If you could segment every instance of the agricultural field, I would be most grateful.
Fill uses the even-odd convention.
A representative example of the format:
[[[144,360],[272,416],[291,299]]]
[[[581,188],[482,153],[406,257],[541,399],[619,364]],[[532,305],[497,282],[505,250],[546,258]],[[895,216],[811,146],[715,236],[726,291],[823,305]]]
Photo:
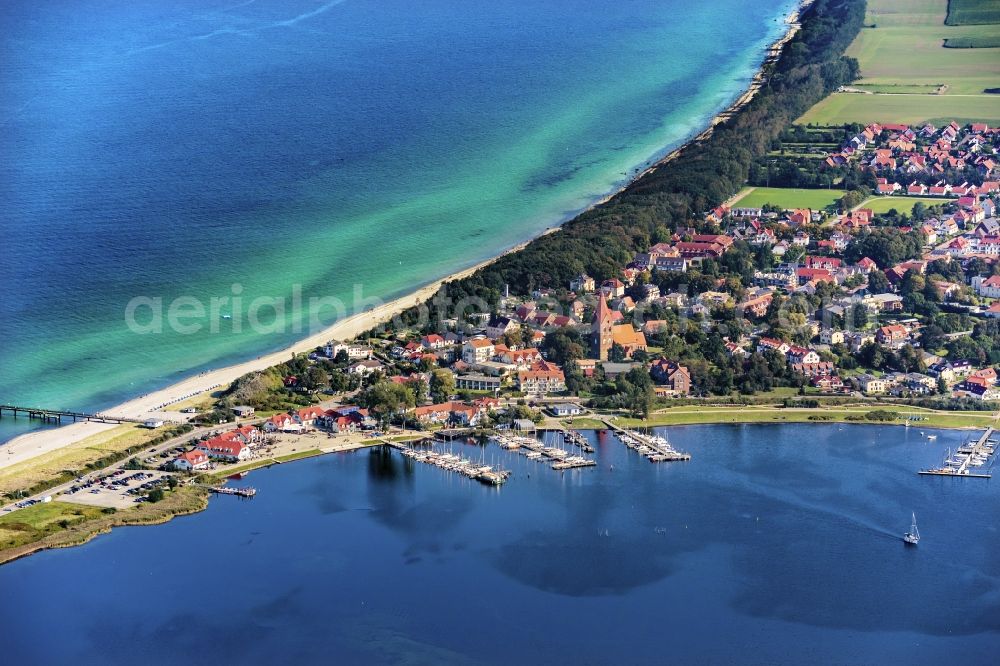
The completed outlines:
[[[877,214],[882,214],[887,212],[891,209],[895,209],[901,213],[911,214],[913,206],[917,203],[923,203],[928,207],[946,203],[950,200],[938,197],[934,198],[920,197],[894,196],[879,196],[872,197],[863,202],[860,208],[866,209],[870,209]]]
[[[798,122],[841,124],[845,122],[903,122],[912,123],[949,118],[967,120],[980,119],[991,124],[1000,120],[1000,95],[985,94],[984,89],[1000,87],[1000,52],[989,48],[944,48],[944,39],[952,40],[951,45],[972,45],[993,43],[1000,38],[1000,25],[945,25],[944,20],[948,10],[948,0],[869,0],[866,26],[846,52],[859,60],[862,77],[850,87],[874,94],[836,92],[809,110]]]
[[[996,35],[982,35],[965,37],[951,38],[946,39],[944,45],[947,48],[996,48],[1000,47],[1000,34]],[[999,53],[996,57],[1000,57]]]
[[[973,122],[985,122],[992,126],[1000,125],[1000,95],[986,95],[970,96],[895,94],[871,95],[851,93],[834,93],[813,107],[796,122],[805,124],[828,125],[841,125],[845,123],[857,123],[866,124],[872,122],[919,124],[930,122],[939,125],[953,120],[962,124]]]
[[[985,24],[993,24],[1000,23],[1000,3],[995,0],[949,0],[946,23],[950,26]]]
[[[730,203],[736,206],[758,208],[766,204],[774,205],[783,208],[807,208],[821,210],[836,203],[845,193],[841,190],[775,188],[758,187],[747,188]]]

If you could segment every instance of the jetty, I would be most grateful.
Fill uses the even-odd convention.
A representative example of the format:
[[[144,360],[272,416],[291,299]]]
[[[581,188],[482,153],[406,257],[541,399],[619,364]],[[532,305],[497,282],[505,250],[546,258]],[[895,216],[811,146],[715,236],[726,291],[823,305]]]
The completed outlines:
[[[996,452],[997,439],[991,438],[995,431],[993,427],[988,427],[975,443],[965,444],[958,448],[953,458],[949,449],[942,467],[918,471],[918,475],[933,476],[957,476],[965,478],[991,478],[991,472],[980,472],[969,468],[983,467]]]
[[[691,455],[685,452],[678,451],[664,438],[656,435],[646,434],[622,428],[612,423],[607,417],[604,421],[622,443],[644,456],[651,462],[668,462],[687,461],[691,460]]]
[[[62,423],[63,419],[75,421],[90,421],[104,423],[144,423],[144,419],[139,419],[120,416],[101,414],[95,414],[75,411],[10,405],[0,405],[0,419],[2,419],[5,412],[15,418],[22,415],[34,420],[39,420],[49,423]]]
[[[232,495],[247,498],[251,498],[255,496],[258,491],[254,488],[250,487],[238,488],[234,488],[223,486],[208,486],[209,491],[218,494]]]

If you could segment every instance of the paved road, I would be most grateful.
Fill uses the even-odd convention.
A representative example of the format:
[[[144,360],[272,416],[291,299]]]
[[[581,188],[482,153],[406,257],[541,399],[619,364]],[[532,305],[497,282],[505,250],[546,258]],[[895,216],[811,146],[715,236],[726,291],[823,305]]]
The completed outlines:
[[[54,498],[58,494],[68,490],[71,486],[86,483],[109,473],[123,468],[128,458],[99,470],[88,473],[78,478],[29,497],[17,500],[0,508],[0,516],[16,509],[16,504],[28,500],[40,500],[47,495]],[[161,444],[153,446],[134,456],[141,460],[151,456],[157,456],[163,452],[175,447],[186,444],[189,440],[222,429],[222,426],[216,426],[198,428],[190,432],[171,439]]]

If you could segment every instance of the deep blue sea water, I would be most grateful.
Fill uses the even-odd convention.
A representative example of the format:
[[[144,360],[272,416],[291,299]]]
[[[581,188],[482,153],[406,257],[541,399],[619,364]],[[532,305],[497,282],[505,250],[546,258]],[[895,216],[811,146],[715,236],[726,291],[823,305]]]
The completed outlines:
[[[124,308],[137,295],[163,299],[229,297],[238,283],[246,306],[256,296],[288,298],[295,284],[308,296],[337,296],[352,310],[354,285],[366,296],[389,298],[476,262],[558,223],[619,185],[631,172],[692,134],[744,89],[795,0],[545,0],[339,0],[188,0],[133,2],[124,0],[8,1],[0,9],[0,261],[0,402],[98,410],[198,371],[275,350],[303,335],[288,328],[266,335],[232,331],[136,335],[125,326]]]
[[[516,473],[502,489],[487,488],[393,454],[365,451],[324,457],[253,472],[244,482],[260,489],[251,502],[216,496],[207,511],[160,526],[119,529],[78,548],[43,553],[0,567],[0,620],[7,663],[198,664],[239,663],[526,663],[992,664],[1000,651],[1000,543],[995,481],[917,477],[915,470],[936,463],[968,435],[942,430],[935,442],[898,427],[815,425],[678,427],[662,430],[675,445],[694,454],[690,463],[653,465],[605,433],[592,433],[599,467],[562,474],[491,446],[454,445],[467,455],[502,461]],[[905,547],[900,538],[915,511],[923,538],[917,548]]]

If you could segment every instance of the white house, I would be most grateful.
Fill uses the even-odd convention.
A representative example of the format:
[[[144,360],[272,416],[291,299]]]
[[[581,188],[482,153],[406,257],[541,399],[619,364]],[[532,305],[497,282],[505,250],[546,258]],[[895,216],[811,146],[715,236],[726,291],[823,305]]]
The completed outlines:
[[[987,278],[979,276],[973,278],[972,285],[980,296],[991,298],[1000,298],[1000,276],[993,275]]]
[[[582,409],[579,405],[572,403],[560,403],[551,406],[549,408],[553,415],[560,417],[581,415]]]
[[[376,371],[380,370],[383,366],[379,361],[368,359],[370,360],[362,360],[348,366],[347,371],[348,373],[362,376],[366,376]]]
[[[462,349],[462,360],[466,363],[473,365],[487,361],[493,356],[495,348],[492,342],[484,338],[474,338],[464,343]]]
[[[209,466],[210,460],[207,454],[199,449],[196,449],[182,454],[172,461],[172,467],[177,470],[188,471],[204,469]]]

